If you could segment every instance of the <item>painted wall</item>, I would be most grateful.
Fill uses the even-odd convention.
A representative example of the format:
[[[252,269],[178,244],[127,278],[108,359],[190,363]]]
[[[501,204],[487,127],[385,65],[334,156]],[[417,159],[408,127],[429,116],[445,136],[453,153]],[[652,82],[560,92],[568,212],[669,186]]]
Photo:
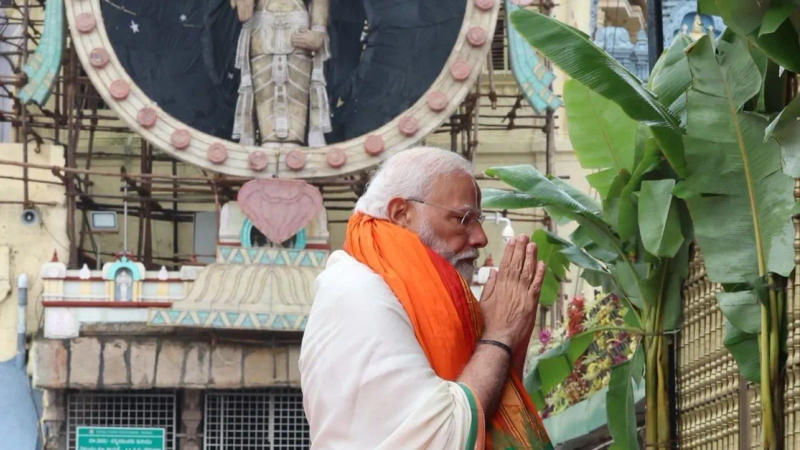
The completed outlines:
[[[62,261],[67,257],[66,215],[64,186],[52,184],[29,183],[29,199],[34,202],[53,202],[55,206],[36,205],[41,220],[38,224],[24,225],[20,219],[24,207],[19,204],[0,204],[0,362],[15,357],[17,342],[17,277],[24,272],[29,278],[27,329],[31,332],[37,329],[41,313],[39,298],[42,288],[38,273],[43,262],[50,260],[55,250]],[[30,148],[28,158],[31,163],[58,166],[64,166],[63,147],[45,145],[37,152]],[[16,180],[0,179],[0,201],[19,201],[23,199],[23,182]],[[22,144],[0,144],[0,153],[3,159],[22,161]],[[29,178],[60,182],[49,170],[30,169]],[[22,168],[2,165],[2,176],[22,177]]]

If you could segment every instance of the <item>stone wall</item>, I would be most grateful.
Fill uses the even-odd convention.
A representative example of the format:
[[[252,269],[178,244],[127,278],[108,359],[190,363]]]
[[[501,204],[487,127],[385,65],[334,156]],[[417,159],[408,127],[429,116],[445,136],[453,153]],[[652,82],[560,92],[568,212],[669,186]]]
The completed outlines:
[[[275,345],[262,345],[215,342],[211,339],[190,340],[162,337],[82,337],[70,340],[35,339],[30,360],[34,388],[57,389],[112,390],[166,388],[217,389],[256,388],[277,385],[299,386],[300,379],[298,366],[299,343]]]
[[[66,224],[65,190],[61,183],[49,170],[31,169],[28,173],[28,178],[50,182],[48,183],[29,183],[29,200],[33,201],[40,220],[33,224],[23,224],[20,218],[24,208],[22,204],[0,204],[0,362],[15,357],[17,349],[17,279],[20,274],[27,274],[29,281],[27,316],[27,329],[29,333],[37,328],[41,317],[39,297],[43,286],[38,274],[43,263],[50,260],[55,250],[62,261],[68,258]],[[44,165],[63,166],[63,148],[59,146],[41,145],[37,152],[32,144],[28,152],[29,162]],[[0,201],[23,201],[23,182],[13,179],[0,179]],[[0,144],[0,159],[22,161],[22,144]],[[2,176],[22,177],[22,167],[2,166]]]

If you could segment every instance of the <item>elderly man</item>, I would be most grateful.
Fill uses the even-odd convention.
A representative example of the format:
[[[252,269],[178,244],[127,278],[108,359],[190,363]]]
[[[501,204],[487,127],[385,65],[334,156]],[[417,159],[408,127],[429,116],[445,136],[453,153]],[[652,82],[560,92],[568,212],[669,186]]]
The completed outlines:
[[[333,252],[315,285],[315,297],[300,353],[301,381],[313,447],[354,449],[475,448],[518,446],[539,449],[552,448],[543,425],[520,380],[527,345],[533,327],[544,270],[543,263],[536,263],[536,247],[523,235],[508,242],[499,270],[490,277],[479,304],[471,295],[469,284],[479,249],[488,243],[481,225],[480,194],[469,162],[451,152],[433,148],[416,148],[395,155],[384,163],[359,201],[348,225],[344,251]]]

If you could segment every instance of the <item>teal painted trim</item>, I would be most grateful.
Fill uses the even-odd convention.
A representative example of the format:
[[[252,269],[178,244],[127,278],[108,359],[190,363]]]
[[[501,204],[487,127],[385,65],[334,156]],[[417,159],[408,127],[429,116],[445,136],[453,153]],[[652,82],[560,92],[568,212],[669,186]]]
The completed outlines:
[[[242,248],[254,248],[250,236],[252,231],[253,225],[250,219],[245,219],[240,232],[240,240]],[[307,241],[305,227],[296,234],[294,249],[304,249]]]
[[[306,229],[304,228],[297,233],[295,241],[295,245],[294,248],[297,249],[304,249],[306,246]]]
[[[471,390],[463,383],[456,383],[463,391],[468,401],[470,408],[472,420],[471,419],[470,428],[468,434],[467,442],[465,446],[465,450],[474,450],[477,438],[480,414],[479,413],[477,403]]]
[[[32,102],[44,107],[51,94],[51,90],[60,69],[64,38],[64,11],[63,0],[48,0],[45,5],[43,33],[34,54],[30,56],[23,69],[28,77],[27,83],[19,90],[18,95],[21,102],[26,104]]]
[[[142,280],[144,275],[136,264],[128,260],[127,257],[123,256],[117,261],[113,263],[109,269],[108,276],[107,280],[114,280],[117,273],[120,269],[125,268],[131,271],[132,276],[135,282],[136,281]]]
[[[555,77],[552,71],[545,66],[537,53],[512,25],[510,21],[510,14],[521,8],[509,0],[505,0],[506,14],[506,20],[509,44],[509,54],[511,70],[521,90],[532,107],[539,113],[544,113],[546,109],[556,110],[562,104],[562,100],[552,92],[549,86]]]

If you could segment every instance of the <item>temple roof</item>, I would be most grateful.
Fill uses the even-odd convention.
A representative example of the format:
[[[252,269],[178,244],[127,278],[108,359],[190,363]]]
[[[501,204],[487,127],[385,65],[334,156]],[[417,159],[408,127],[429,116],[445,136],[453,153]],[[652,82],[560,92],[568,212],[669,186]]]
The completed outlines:
[[[312,301],[312,283],[323,267],[264,264],[211,264],[201,271],[184,299],[176,302],[168,309],[152,309],[148,320],[151,325],[289,331],[303,331]]]

